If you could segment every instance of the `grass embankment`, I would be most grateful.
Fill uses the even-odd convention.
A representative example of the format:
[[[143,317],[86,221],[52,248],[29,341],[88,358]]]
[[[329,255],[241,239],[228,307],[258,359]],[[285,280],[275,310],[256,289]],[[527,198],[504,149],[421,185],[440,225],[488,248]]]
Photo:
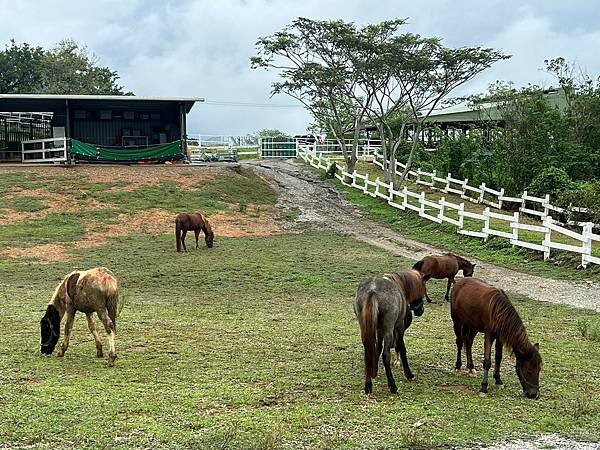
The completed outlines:
[[[565,279],[600,281],[600,266],[590,264],[586,270],[574,270],[581,262],[581,257],[576,254],[552,249],[550,261],[543,261],[543,253],[512,246],[507,239],[493,236],[485,242],[481,239],[458,234],[456,226],[446,223],[438,224],[420,216],[415,212],[408,210],[402,211],[390,206],[382,199],[370,197],[357,189],[345,186],[336,179],[329,181],[337,185],[347,198],[361,208],[370,218],[400,232],[407,237],[467,256],[475,257],[499,265],[542,276]],[[432,201],[436,201],[443,196],[449,201],[456,203],[464,202],[465,210],[481,213],[484,207],[461,199],[458,195],[441,193],[429,189],[425,186],[413,184],[407,186],[414,192],[426,191],[426,198]],[[362,173],[369,173],[372,179],[383,175],[380,169],[368,163],[362,163],[358,169]],[[540,244],[543,238],[543,233],[520,231],[520,239]],[[465,218],[465,228],[478,231],[482,228],[483,222]],[[505,222],[492,221],[492,227],[507,232],[512,231]],[[570,244],[578,242],[569,238],[563,239],[553,233],[553,240]],[[592,254],[600,256],[600,248],[596,245]],[[528,219],[526,223],[542,225],[539,221]],[[448,210],[445,214],[457,219],[457,215]],[[493,212],[508,214],[508,212],[492,209]],[[318,171],[319,175],[324,176],[323,171]]]
[[[492,389],[485,399],[477,395],[481,379],[451,374],[456,349],[447,304],[442,302],[444,282],[431,283],[430,292],[436,303],[427,305],[425,315],[416,319],[407,333],[407,347],[416,382],[406,382],[400,369],[394,369],[400,392],[390,395],[382,374],[375,382],[373,397],[366,398],[362,392],[363,357],[359,331],[351,308],[358,281],[365,276],[410,266],[411,262],[345,236],[313,232],[257,238],[216,238],[215,247],[177,255],[170,234],[153,238],[137,233],[109,240],[106,245],[74,250],[79,260],[45,264],[5,259],[0,264],[0,445],[69,448],[402,448],[412,445],[418,448],[496,441],[504,438],[543,433],[556,433],[584,439],[600,440],[597,425],[600,421],[600,347],[579,330],[583,320],[597,321],[600,314],[537,303],[521,297],[511,296],[533,340],[539,341],[544,363],[541,400],[532,402],[519,396],[520,385],[508,356],[503,365],[505,390]],[[75,267],[85,268],[100,265],[110,267],[119,277],[125,305],[118,319],[117,349],[119,357],[116,367],[109,370],[105,360],[96,359],[94,342],[81,315],[77,316],[70,347],[64,358],[44,358],[39,353],[39,320],[56,284]],[[239,199],[230,182],[220,182],[218,196]],[[128,210],[139,208],[126,197],[112,198],[114,208]],[[481,368],[482,340],[479,336],[474,347],[477,368]],[[74,238],[65,228],[54,232],[62,239]],[[189,201],[204,205],[213,199],[193,199]],[[174,195],[162,184],[163,197]]]

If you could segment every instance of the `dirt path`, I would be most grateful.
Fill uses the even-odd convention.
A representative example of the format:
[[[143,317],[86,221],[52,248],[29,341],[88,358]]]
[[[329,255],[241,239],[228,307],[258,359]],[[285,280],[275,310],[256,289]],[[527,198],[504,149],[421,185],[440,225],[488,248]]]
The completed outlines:
[[[364,217],[356,207],[344,199],[341,193],[332,185],[326,182],[294,160],[282,159],[243,162],[242,164],[252,166],[279,189],[279,206],[288,210],[299,209],[300,215],[298,221],[312,224],[321,228],[349,234],[357,239],[388,250],[396,254],[416,261],[429,254],[441,253],[440,249],[406,238],[398,233]],[[476,275],[495,285],[502,286],[504,289],[526,295],[536,300],[554,303],[562,303],[581,308],[587,308],[600,312],[600,283],[562,281],[526,274],[477,260],[471,260],[477,263]]]

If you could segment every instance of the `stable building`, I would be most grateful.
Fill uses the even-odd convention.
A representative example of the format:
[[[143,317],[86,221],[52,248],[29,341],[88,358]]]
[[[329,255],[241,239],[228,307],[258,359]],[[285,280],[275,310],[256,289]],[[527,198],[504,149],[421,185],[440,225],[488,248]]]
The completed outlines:
[[[187,115],[196,102],[204,102],[203,98],[76,95],[0,94],[0,162],[39,162],[60,163],[75,160],[102,162],[116,162],[161,161],[184,159],[187,154]]]

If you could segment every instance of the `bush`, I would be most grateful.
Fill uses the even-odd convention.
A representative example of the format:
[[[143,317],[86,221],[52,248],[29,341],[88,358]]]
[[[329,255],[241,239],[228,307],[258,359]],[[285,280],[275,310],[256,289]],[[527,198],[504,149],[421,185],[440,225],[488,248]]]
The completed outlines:
[[[585,215],[584,220],[596,223],[600,223],[600,180],[591,181],[583,183],[575,184],[568,190],[562,193],[558,198],[558,202],[560,206],[567,207],[571,205],[578,207],[587,208],[588,211]]]
[[[534,178],[527,188],[528,193],[536,196],[543,197],[547,194],[550,194],[551,199],[555,200],[566,192],[573,189],[576,186],[564,169],[553,167],[544,170]]]
[[[600,320],[579,320],[577,324],[579,330],[582,336],[591,340],[600,342]]]

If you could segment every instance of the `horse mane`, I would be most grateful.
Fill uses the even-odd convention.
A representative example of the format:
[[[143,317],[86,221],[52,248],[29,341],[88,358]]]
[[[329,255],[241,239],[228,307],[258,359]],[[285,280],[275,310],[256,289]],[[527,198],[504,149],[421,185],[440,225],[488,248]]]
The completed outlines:
[[[445,255],[453,257],[456,259],[459,265],[459,267],[462,267],[464,265],[471,265],[470,261],[456,254],[452,253],[446,253]]]
[[[424,295],[423,288],[422,276],[421,273],[414,269],[385,275],[392,280],[403,292],[407,303],[410,303],[414,300]]]
[[[526,329],[518,313],[503,290],[495,289],[491,294],[490,303],[490,312],[491,318],[490,322],[494,327],[493,331],[500,339],[502,343],[516,353],[525,353],[531,346]]]

